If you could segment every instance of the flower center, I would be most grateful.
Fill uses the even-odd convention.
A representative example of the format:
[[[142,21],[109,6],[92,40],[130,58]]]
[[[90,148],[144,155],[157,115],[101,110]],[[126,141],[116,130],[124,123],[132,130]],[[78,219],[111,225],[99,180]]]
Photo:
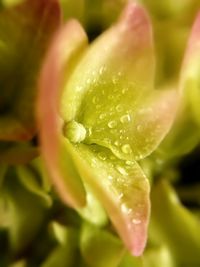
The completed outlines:
[[[85,127],[81,124],[75,121],[71,121],[67,123],[66,123],[64,127],[64,133],[65,137],[69,139],[72,143],[79,143],[83,141],[86,137],[86,131]]]

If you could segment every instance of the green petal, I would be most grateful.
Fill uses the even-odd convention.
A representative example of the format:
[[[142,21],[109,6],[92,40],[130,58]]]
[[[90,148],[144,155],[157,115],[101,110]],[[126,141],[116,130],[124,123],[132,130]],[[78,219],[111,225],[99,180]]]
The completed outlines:
[[[27,190],[39,197],[40,197],[42,202],[43,202],[44,206],[49,208],[52,204],[52,200],[49,194],[48,193],[50,192],[46,192],[40,183],[37,181],[41,179],[41,178],[37,172],[33,167],[29,165],[30,166],[17,166],[16,169],[20,181],[24,186]]]
[[[181,76],[181,88],[183,91],[185,95],[185,101],[189,101],[189,105],[193,112],[194,117],[197,123],[200,125],[200,111],[199,107],[200,95],[200,29],[200,12],[197,16],[192,29],[189,39],[188,45],[186,51],[182,69]]]
[[[107,149],[95,145],[87,146],[79,144],[76,148],[77,152],[74,149],[73,158],[80,175],[89,185],[108,213],[108,215],[116,228],[120,236],[130,251],[135,255],[140,255],[144,248],[147,236],[147,228],[149,217],[150,206],[149,199],[149,183],[141,169],[136,162],[124,161],[118,159]]]
[[[184,207],[180,203],[175,193],[170,186],[166,181],[162,181],[152,188],[152,224],[155,230],[154,238],[157,238],[159,242],[164,243],[168,246],[178,266],[198,266],[200,261],[199,251],[200,251],[200,226],[199,222],[195,216],[191,213]]]
[[[44,221],[44,219],[47,214],[47,209],[41,204],[41,200],[35,195],[27,191],[19,181],[16,173],[14,168],[9,168],[5,178],[3,186],[1,189],[1,198],[4,202],[4,218],[5,226],[8,230],[9,244],[11,251],[15,253],[18,253],[26,249],[37,235],[41,225]]]
[[[87,205],[84,207],[80,209],[78,209],[78,211],[82,218],[95,225],[100,226],[105,226],[108,222],[108,218],[106,213],[100,202],[95,196],[88,184],[84,183],[85,188],[87,193],[86,196]]]
[[[118,23],[102,34],[90,47],[79,63],[72,76],[65,86],[62,96],[61,103],[61,114],[65,121],[70,121],[78,117],[82,111],[81,106],[83,100],[85,97],[89,105],[94,105],[91,98],[87,99],[87,93],[100,94],[105,91],[105,98],[110,95],[119,94],[122,96],[122,90],[131,87],[134,94],[134,99],[138,98],[143,90],[148,91],[152,89],[154,77],[154,60],[152,38],[151,26],[147,15],[143,8],[136,4],[130,3],[125,10]],[[147,65],[149,66],[148,71],[143,72]],[[108,100],[113,105],[112,101]]]
[[[125,251],[123,245],[118,238],[105,230],[95,227],[89,224],[85,223],[83,226],[81,234],[80,247],[82,255],[85,261],[89,266],[94,267],[117,267],[122,258]]]
[[[85,204],[86,199],[84,187],[80,178],[72,161],[70,153],[71,153],[67,143],[62,133],[63,123],[59,116],[58,107],[60,96],[60,88],[64,78],[68,78],[68,76],[72,70],[74,65],[87,45],[87,38],[84,32],[78,22],[71,20],[58,32],[53,41],[44,64],[41,75],[39,89],[40,91],[38,105],[38,122],[40,126],[40,141],[42,154],[50,176],[64,202],[73,207],[79,208]]]
[[[35,118],[34,109],[35,111],[35,103],[37,92],[37,79],[43,57],[50,40],[60,22],[60,12],[57,0],[27,0],[20,4],[3,10],[0,14],[0,85],[1,89],[0,110],[0,140],[26,140],[31,138],[36,131]]]
[[[84,126],[86,130],[86,137],[83,142],[89,144],[97,144],[111,149],[114,154],[118,157],[125,160],[139,160],[148,155],[157,147],[169,130],[175,115],[177,97],[175,90],[165,90],[163,91],[153,90],[154,72],[154,58],[150,23],[147,15],[141,7],[135,4],[130,4],[124,12],[119,22],[106,32],[101,35],[88,50],[78,65],[64,89],[61,101],[61,114],[66,124],[72,121],[76,121]],[[148,65],[149,69],[144,71]]]
[[[42,264],[39,266],[44,267],[53,267],[57,266],[62,267],[67,267],[76,266],[77,259],[78,239],[78,233],[75,229],[69,228],[66,227],[56,222],[53,222],[51,226],[52,229],[56,238],[59,243],[49,254]]]

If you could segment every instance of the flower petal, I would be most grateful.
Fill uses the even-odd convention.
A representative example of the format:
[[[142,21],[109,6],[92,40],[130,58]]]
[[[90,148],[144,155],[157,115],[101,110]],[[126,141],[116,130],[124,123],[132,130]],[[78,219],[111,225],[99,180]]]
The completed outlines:
[[[189,40],[183,64],[181,75],[181,88],[183,91],[184,96],[185,94],[185,101],[188,101],[191,108],[192,109],[195,120],[200,124],[200,111],[199,107],[200,95],[200,12],[199,12],[194,23]]]
[[[36,130],[34,109],[37,90],[36,82],[42,59],[51,38],[60,22],[60,12],[59,5],[57,0],[27,0],[20,4],[3,10],[0,14],[0,85],[1,89],[0,108],[0,140],[24,140],[31,139]]]
[[[90,146],[79,144],[72,154],[74,161],[81,176],[89,185],[108,213],[108,215],[116,228],[120,236],[132,254],[136,256],[141,255],[146,244],[147,232],[147,228],[149,217],[150,208],[149,197],[149,183],[140,167],[136,162],[124,161],[118,159],[107,149],[94,145],[90,145]]]
[[[73,207],[82,207],[85,203],[85,192],[84,188],[70,155],[70,151],[65,142],[62,132],[62,121],[59,116],[58,108],[60,96],[60,90],[63,80],[63,73],[67,75],[72,71],[73,65],[84,49],[87,44],[87,38],[78,22],[71,20],[58,32],[54,39],[44,64],[41,75],[40,82],[40,91],[38,105],[38,120],[40,127],[40,137],[42,154],[51,177],[64,202]]]
[[[151,27],[148,16],[143,8],[137,4],[133,3],[129,3],[118,23],[102,34],[90,47],[82,59],[72,75],[71,79],[67,83],[63,91],[61,102],[61,112],[63,119],[67,122],[72,120],[78,117],[82,111],[81,105],[84,98],[89,104],[94,106],[90,94],[102,94],[105,90],[105,96],[114,94],[122,96],[122,90],[130,86],[134,95],[134,99],[138,98],[143,91],[148,91],[153,88],[154,72],[154,60]],[[110,100],[107,101],[112,103]]]

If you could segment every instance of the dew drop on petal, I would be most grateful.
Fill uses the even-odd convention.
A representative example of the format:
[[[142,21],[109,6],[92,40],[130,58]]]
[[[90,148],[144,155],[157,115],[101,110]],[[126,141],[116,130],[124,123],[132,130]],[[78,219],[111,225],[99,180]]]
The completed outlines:
[[[99,117],[101,120],[105,118],[106,116],[107,115],[103,113],[99,115]]]
[[[129,213],[129,209],[126,205],[126,204],[123,203],[121,206],[121,211],[124,213],[128,214]]]
[[[123,153],[128,154],[129,154],[133,151],[132,150],[129,144],[124,144],[121,149]]]
[[[117,139],[114,143],[115,146],[119,146],[120,144],[118,140]]]
[[[120,119],[121,123],[127,123],[131,121],[131,118],[129,114],[127,114],[122,116],[121,117]]]
[[[123,108],[120,104],[116,106],[116,110],[119,112],[120,112],[124,109]]]
[[[109,122],[108,123],[108,127],[111,128],[111,129],[116,127],[117,126],[117,122],[113,120]]]

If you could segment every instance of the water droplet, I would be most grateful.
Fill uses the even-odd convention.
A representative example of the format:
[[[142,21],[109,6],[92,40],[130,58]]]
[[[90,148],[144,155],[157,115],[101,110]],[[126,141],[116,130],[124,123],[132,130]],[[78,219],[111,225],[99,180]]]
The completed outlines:
[[[121,117],[120,119],[121,123],[127,123],[131,121],[131,118],[129,114],[127,114],[122,116]]]
[[[99,159],[104,160],[106,160],[107,157],[105,153],[103,152],[99,152],[98,155]]]
[[[124,94],[129,90],[127,88],[123,88],[122,90],[122,94]]]
[[[117,139],[114,143],[114,145],[119,146],[120,144],[120,143]]]
[[[122,104],[121,106],[120,104],[116,106],[116,110],[119,112],[121,112],[123,109]]]
[[[104,119],[106,116],[107,115],[103,113],[99,115],[99,117],[100,119]]]
[[[132,223],[137,225],[141,223],[141,220],[139,219],[134,218],[133,220],[132,218]]]
[[[126,206],[127,205],[123,203],[121,206],[121,209],[123,213],[128,213],[129,208]]]
[[[124,144],[121,149],[122,149],[122,152],[126,154],[128,154],[132,153],[132,150],[129,144]]]
[[[127,174],[126,170],[122,167],[118,165],[117,164],[116,168],[119,173],[123,175],[127,175]]]
[[[108,127],[111,128],[115,128],[117,126],[117,122],[113,120],[113,121],[108,122]]]

